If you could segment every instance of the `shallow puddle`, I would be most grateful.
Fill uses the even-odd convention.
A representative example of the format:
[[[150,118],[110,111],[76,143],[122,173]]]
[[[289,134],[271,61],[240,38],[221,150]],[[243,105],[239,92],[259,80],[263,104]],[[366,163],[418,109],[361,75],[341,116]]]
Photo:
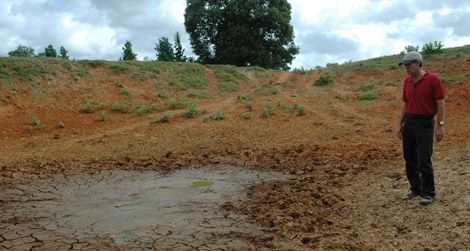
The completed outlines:
[[[91,174],[79,174],[59,175],[49,180],[39,181],[9,189],[11,194],[23,190],[23,203],[17,203],[10,213],[16,217],[33,217],[35,224],[40,226],[45,230],[78,239],[111,239],[118,246],[148,248],[157,246],[161,248],[194,248],[198,247],[240,249],[249,248],[249,243],[240,236],[250,236],[259,234],[257,228],[246,223],[242,216],[218,209],[220,205],[227,201],[233,201],[246,197],[246,188],[262,181],[286,179],[286,175],[270,172],[262,172],[232,167],[180,170],[168,175],[163,175],[153,171],[138,172],[134,171],[102,171]],[[1,214],[2,218],[9,217],[9,212]]]

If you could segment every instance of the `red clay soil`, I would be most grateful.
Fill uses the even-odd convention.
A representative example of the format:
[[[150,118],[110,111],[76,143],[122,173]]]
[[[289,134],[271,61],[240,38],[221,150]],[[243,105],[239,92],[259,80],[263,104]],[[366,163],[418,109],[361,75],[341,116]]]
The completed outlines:
[[[333,78],[335,85],[326,87],[314,86],[314,81],[321,75],[317,71],[301,74],[274,72],[266,79],[262,80],[254,74],[249,75],[240,92],[248,95],[263,80],[280,91],[274,95],[257,97],[253,102],[253,110],[249,111],[235,94],[218,94],[217,81],[212,70],[206,69],[209,97],[198,102],[198,110],[207,112],[193,119],[182,116],[186,109],[155,112],[151,118],[130,113],[115,113],[110,111],[109,106],[113,100],[122,100],[113,82],[129,82],[129,76],[123,75],[110,77],[99,67],[94,69],[87,83],[69,86],[51,87],[47,79],[41,80],[47,94],[39,95],[21,88],[14,93],[4,86],[0,90],[4,101],[0,106],[0,189],[70,170],[124,169],[169,171],[181,168],[223,164],[231,164],[255,169],[288,171],[293,175],[290,180],[281,182],[267,182],[250,188],[247,200],[224,203],[222,209],[249,215],[248,219],[262,230],[264,235],[247,237],[252,249],[301,250],[309,249],[338,250],[470,250],[470,198],[468,194],[470,157],[470,79],[458,84],[446,85],[446,104],[447,110],[444,142],[435,145],[434,162],[436,172],[437,202],[425,208],[416,201],[404,203],[398,199],[409,189],[403,167],[401,144],[395,133],[401,105],[400,97],[404,73],[400,68],[384,72],[368,72],[344,74]],[[354,83],[376,82],[383,79],[378,99],[371,102],[359,101]],[[85,113],[78,111],[86,95],[104,99],[108,118],[105,122],[99,119],[100,111]],[[145,100],[156,92],[150,84],[132,84],[127,87],[136,99]],[[45,126],[41,129],[26,130],[33,116],[37,116]],[[269,101],[274,105],[274,114],[264,119],[260,114]],[[206,118],[222,107],[225,111],[225,119],[218,121]],[[296,111],[286,108],[295,102],[305,107],[305,116],[297,116]],[[174,116],[169,123],[155,123],[163,112],[169,112]],[[0,223],[0,236],[16,221],[3,219]],[[0,201],[0,208],[9,206],[7,202]],[[470,68],[468,60],[460,72]],[[63,122],[65,128],[58,128],[59,121]],[[441,65],[434,64],[432,68],[438,70]],[[109,244],[99,242],[104,249]]]

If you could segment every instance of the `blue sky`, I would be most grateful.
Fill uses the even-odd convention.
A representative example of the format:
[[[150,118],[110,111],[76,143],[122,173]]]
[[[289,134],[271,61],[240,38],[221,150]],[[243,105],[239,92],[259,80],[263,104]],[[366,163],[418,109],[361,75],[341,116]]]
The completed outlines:
[[[441,41],[445,47],[454,47],[470,44],[470,1],[408,0],[383,1],[379,0],[337,0],[321,1],[291,0],[292,10],[292,22],[296,37],[295,42],[300,48],[300,53],[293,62],[292,67],[311,68],[328,63],[342,63],[350,60],[354,61],[386,55],[396,54],[404,50],[405,45],[421,45],[433,41]],[[180,32],[187,55],[192,55],[189,38],[184,29],[184,18],[185,0],[6,0],[0,0],[0,56],[4,56],[20,44],[32,47],[38,52],[42,52],[47,45],[51,44],[57,49],[61,46],[65,47],[72,58],[117,60],[122,52],[122,47],[126,40],[130,40],[139,60],[145,57],[155,59],[154,43],[161,37],[166,36],[171,40],[176,32]]]

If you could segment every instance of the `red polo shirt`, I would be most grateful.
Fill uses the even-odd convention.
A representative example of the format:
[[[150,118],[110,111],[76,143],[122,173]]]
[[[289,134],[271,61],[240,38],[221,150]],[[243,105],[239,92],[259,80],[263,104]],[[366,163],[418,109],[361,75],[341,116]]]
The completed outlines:
[[[437,112],[437,107],[436,100],[444,99],[444,88],[442,83],[440,79],[435,75],[431,73],[426,72],[422,78],[415,84],[413,84],[413,80],[411,76],[407,77],[404,82],[403,95],[402,99],[406,104],[406,108],[405,112],[409,114],[421,115],[430,116],[434,116]]]

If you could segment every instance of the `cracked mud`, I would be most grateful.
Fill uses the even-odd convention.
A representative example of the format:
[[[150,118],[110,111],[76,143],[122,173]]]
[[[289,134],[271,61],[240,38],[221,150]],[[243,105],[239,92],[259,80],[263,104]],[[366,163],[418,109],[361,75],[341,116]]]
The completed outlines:
[[[0,215],[0,247],[5,249],[24,250],[62,250],[66,249],[127,248],[195,250],[214,249],[219,248],[237,250],[250,248],[250,237],[260,235],[258,228],[251,225],[239,215],[220,209],[220,205],[228,201],[234,201],[243,199],[249,186],[271,180],[281,180],[286,178],[284,174],[225,167],[226,168],[211,168],[179,170],[169,175],[163,175],[154,171],[145,171],[141,172],[120,170],[91,172],[87,174],[74,173],[58,174],[48,179],[38,180],[25,185],[16,185],[2,188],[0,199],[2,209]]]

